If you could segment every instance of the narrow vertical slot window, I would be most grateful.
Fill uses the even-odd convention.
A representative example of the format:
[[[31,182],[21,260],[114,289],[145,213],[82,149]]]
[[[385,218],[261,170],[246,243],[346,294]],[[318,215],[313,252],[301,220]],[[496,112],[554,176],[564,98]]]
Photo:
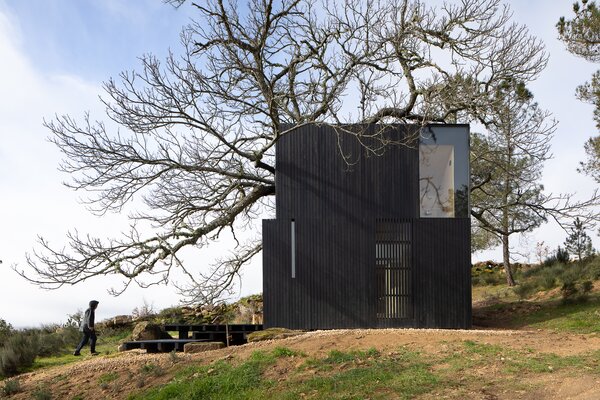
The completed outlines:
[[[292,219],[291,222],[291,278],[295,278],[296,276],[296,247],[295,226],[295,220]]]

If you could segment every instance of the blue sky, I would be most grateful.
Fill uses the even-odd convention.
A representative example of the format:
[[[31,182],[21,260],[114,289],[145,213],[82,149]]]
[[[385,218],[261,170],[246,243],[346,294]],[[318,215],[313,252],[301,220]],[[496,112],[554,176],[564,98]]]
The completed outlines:
[[[77,201],[79,195],[60,185],[65,178],[56,169],[61,155],[46,139],[48,133],[42,126],[43,118],[50,119],[55,114],[69,114],[80,118],[88,109],[93,118],[103,119],[103,109],[98,100],[102,82],[124,70],[138,68],[137,56],[149,52],[163,57],[170,48],[177,52],[180,29],[195,12],[189,3],[177,10],[159,0],[0,0],[0,222],[0,257],[4,262],[0,267],[0,317],[18,327],[66,320],[66,315],[84,307],[91,298],[100,299],[99,318],[128,313],[145,300],[159,309],[177,303],[178,299],[171,288],[159,287],[144,291],[134,288],[117,299],[106,294],[106,288],[119,284],[114,278],[105,278],[55,291],[44,291],[22,280],[8,267],[13,264],[24,265],[24,254],[32,249],[37,233],[58,244],[64,243],[64,234],[74,227],[102,236],[126,227],[125,221],[121,216],[93,217]],[[515,22],[526,24],[532,33],[544,41],[550,54],[549,66],[531,88],[541,106],[551,111],[560,123],[553,142],[554,159],[546,165],[544,183],[550,191],[578,192],[583,197],[598,185],[574,171],[583,156],[583,143],[595,131],[591,106],[580,103],[574,97],[575,87],[587,80],[596,67],[569,54],[556,38],[555,24],[560,16],[570,13],[571,2],[512,0]],[[552,248],[564,242],[565,234],[555,226],[548,225],[539,229],[520,245],[523,252],[532,249],[537,241],[543,240]],[[261,292],[260,259],[244,272],[243,294]],[[477,255],[476,258],[501,258],[498,250]],[[595,246],[600,247],[599,237],[594,236]]]
[[[20,33],[21,39],[21,48],[33,65],[38,66],[47,74],[65,74],[74,75],[87,80],[98,82],[106,79],[108,74],[113,75],[125,68],[137,67],[136,57],[145,52],[151,52],[160,56],[165,55],[169,47],[177,47],[180,29],[190,19],[191,7],[182,7],[178,10],[165,4],[158,0],[138,0],[134,1],[118,0],[20,0],[4,2],[2,8]]]

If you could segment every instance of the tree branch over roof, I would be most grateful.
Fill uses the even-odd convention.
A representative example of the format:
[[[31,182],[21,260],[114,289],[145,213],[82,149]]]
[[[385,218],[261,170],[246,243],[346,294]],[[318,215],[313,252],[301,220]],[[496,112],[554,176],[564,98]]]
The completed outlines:
[[[106,114],[118,129],[84,115],[82,120],[60,115],[44,123],[64,157],[60,169],[70,177],[66,185],[87,195],[85,201],[94,213],[121,212],[134,203],[130,231],[118,239],[102,239],[72,231],[67,248],[58,249],[40,237],[40,245],[28,259],[30,268],[18,271],[26,278],[48,289],[73,284],[101,275],[115,274],[124,278],[124,289],[131,283],[146,285],[167,282],[174,267],[182,269],[196,290],[190,290],[191,302],[218,298],[232,282],[241,267],[260,251],[260,244],[252,242],[232,248],[232,257],[216,262],[211,273],[197,271],[180,255],[183,248],[200,251],[224,233],[255,226],[257,216],[272,209],[274,189],[274,147],[281,138],[307,124],[331,124],[340,135],[352,135],[364,145],[364,151],[376,154],[388,145],[413,145],[412,141],[392,142],[384,135],[386,123],[466,122],[489,119],[489,102],[496,88],[509,77],[525,82],[535,78],[547,63],[544,46],[523,27],[510,23],[510,11],[497,0],[465,0],[457,4],[450,2],[434,10],[418,0],[387,1],[331,0],[251,0],[247,3],[219,0],[192,3],[197,18],[182,30],[183,54],[171,54],[162,62],[148,53],[140,57],[140,70],[124,72],[104,84]],[[381,129],[363,130],[343,124],[378,123]],[[184,6],[184,0],[170,0],[175,7]]]

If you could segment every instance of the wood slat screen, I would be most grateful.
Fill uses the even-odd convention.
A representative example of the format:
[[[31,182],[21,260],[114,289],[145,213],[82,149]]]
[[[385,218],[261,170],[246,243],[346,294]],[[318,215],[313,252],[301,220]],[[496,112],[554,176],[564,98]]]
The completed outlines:
[[[392,220],[378,220],[376,224],[376,238],[375,242],[376,250],[376,257],[375,262],[377,286],[377,316],[378,320],[399,319],[413,318],[412,280],[411,253],[412,253],[411,222],[399,222]]]

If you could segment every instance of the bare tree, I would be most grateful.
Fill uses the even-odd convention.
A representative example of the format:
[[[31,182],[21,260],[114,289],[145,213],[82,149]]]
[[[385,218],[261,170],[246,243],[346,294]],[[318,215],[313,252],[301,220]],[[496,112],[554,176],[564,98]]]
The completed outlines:
[[[170,55],[163,64],[151,54],[141,57],[141,71],[122,73],[118,80],[111,79],[104,85],[107,116],[125,129],[114,132],[86,115],[81,123],[66,115],[45,123],[52,133],[51,139],[65,155],[61,169],[74,178],[66,185],[89,193],[88,204],[95,213],[119,212],[134,199],[143,199],[144,208],[131,215],[131,231],[117,239],[103,239],[71,232],[67,249],[57,249],[40,237],[40,247],[28,259],[30,269],[19,273],[47,289],[77,283],[100,275],[117,274],[125,279],[123,290],[134,281],[144,286],[168,281],[173,268],[181,268],[190,281],[182,286],[190,301],[210,302],[225,294],[243,265],[261,251],[260,239],[237,245],[229,256],[217,261],[210,272],[202,274],[179,259],[183,248],[202,249],[225,232],[255,226],[256,215],[271,209],[274,193],[274,146],[281,137],[307,124],[332,124],[341,135],[350,134],[365,144],[365,151],[376,153],[388,145],[412,145],[411,138],[394,143],[379,132],[370,135],[344,124],[406,122],[421,123],[487,120],[490,98],[499,84],[509,78],[525,81],[533,80],[547,63],[542,44],[523,27],[510,23],[510,11],[497,0],[466,0],[434,9],[417,0],[363,2],[358,0],[252,0],[243,8],[235,1],[209,0],[191,4],[197,11],[196,21],[182,30],[183,55]],[[184,1],[170,1],[179,6]]]

